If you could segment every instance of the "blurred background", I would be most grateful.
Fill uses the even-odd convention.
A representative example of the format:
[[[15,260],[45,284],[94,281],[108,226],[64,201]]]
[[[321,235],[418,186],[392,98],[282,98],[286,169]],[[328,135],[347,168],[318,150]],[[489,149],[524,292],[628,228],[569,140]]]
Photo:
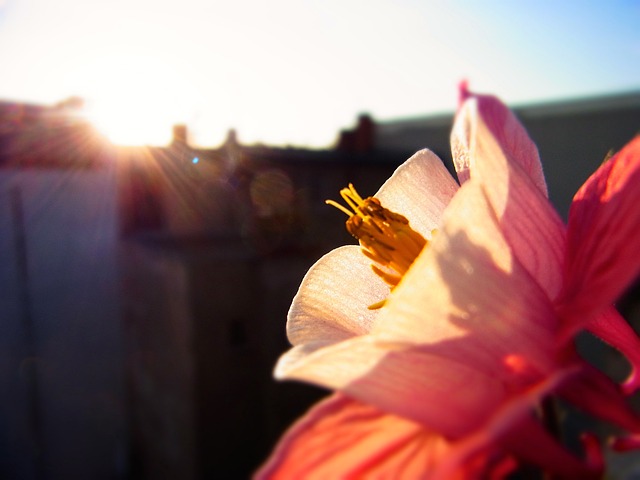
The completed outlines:
[[[539,147],[552,201],[565,218],[574,192],[607,156],[640,132],[640,4],[636,1],[584,2],[412,1],[197,1],[0,0],[0,427],[0,479],[67,479],[246,478],[264,460],[283,430],[325,392],[307,385],[275,382],[270,375],[278,356],[288,348],[285,332],[286,312],[305,272],[324,252],[353,240],[344,230],[343,215],[323,203],[351,181],[363,195],[372,195],[398,165],[420,148],[432,148],[452,170],[449,137],[459,82],[466,78],[473,90],[494,93],[513,107]],[[627,368],[613,352],[587,336],[579,348],[615,378],[623,378]],[[620,299],[619,308],[634,323],[640,316],[637,287]],[[632,478],[634,459],[618,457],[611,478]]]

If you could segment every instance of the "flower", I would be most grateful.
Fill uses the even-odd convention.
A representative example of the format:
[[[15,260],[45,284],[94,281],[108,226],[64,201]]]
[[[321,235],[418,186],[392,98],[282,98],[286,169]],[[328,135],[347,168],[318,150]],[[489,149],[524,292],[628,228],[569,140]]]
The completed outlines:
[[[532,413],[552,393],[634,433],[640,432],[640,419],[627,407],[625,395],[639,387],[640,341],[611,304],[639,271],[640,193],[634,186],[640,179],[640,139],[633,140],[621,152],[602,166],[576,194],[566,228],[548,201],[545,181],[536,147],[514,115],[494,97],[470,94],[465,88],[450,140],[460,188],[433,153],[421,150],[398,169],[374,197],[390,214],[381,214],[383,222],[397,211],[426,242],[408,268],[394,269],[392,261],[371,251],[372,240],[356,228],[361,222],[376,222],[375,213],[367,213],[351,227],[369,256],[364,256],[356,245],[337,248],[318,261],[306,275],[290,309],[286,330],[293,347],[280,358],[275,377],[297,379],[325,386],[338,392],[310,411],[283,438],[273,455],[257,474],[258,478],[351,478],[366,474],[392,478],[430,475],[434,478],[470,478],[487,475],[502,476],[519,461],[531,462],[560,477],[597,477],[602,467],[596,440],[585,436],[583,460],[567,452]],[[621,387],[577,357],[570,340],[581,329],[589,330],[623,352],[632,364],[632,373]],[[350,188],[344,194],[356,214],[361,198]],[[401,230],[388,221],[392,241]],[[384,282],[384,274],[397,278]]]

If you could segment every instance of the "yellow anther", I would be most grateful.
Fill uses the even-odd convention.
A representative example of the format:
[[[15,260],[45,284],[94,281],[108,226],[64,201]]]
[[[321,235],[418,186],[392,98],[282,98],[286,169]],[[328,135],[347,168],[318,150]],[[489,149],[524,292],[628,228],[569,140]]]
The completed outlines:
[[[348,208],[332,200],[327,200],[326,203],[333,206],[349,216],[346,226],[348,232],[359,240],[363,253],[374,262],[371,267],[375,273],[393,289],[400,281],[413,262],[428,242],[424,237],[409,226],[409,221],[403,216],[383,207],[380,201],[374,197],[362,198],[351,184],[346,188],[342,189],[340,193]],[[368,308],[379,308],[384,305],[385,301],[376,303]]]

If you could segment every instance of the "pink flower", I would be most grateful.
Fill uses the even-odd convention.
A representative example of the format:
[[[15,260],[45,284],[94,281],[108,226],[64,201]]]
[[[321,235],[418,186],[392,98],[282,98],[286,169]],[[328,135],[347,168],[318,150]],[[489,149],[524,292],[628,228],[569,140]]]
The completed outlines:
[[[531,462],[560,477],[598,477],[602,467],[595,438],[585,437],[583,460],[567,452],[533,415],[544,399],[554,394],[633,433],[640,433],[640,419],[627,407],[625,395],[639,387],[640,341],[611,305],[640,270],[640,189],[634,187],[640,180],[640,139],[635,139],[597,171],[575,195],[567,229],[546,198],[546,186],[536,148],[514,115],[494,97],[469,94],[463,87],[463,100],[452,131],[452,149],[460,188],[433,153],[423,149],[401,166],[375,196],[386,209],[403,214],[410,222],[407,227],[388,210],[379,214],[392,242],[397,242],[390,259],[369,247],[368,256],[377,259],[379,276],[370,269],[370,261],[357,246],[340,247],[323,257],[309,270],[291,307],[286,330],[294,347],[280,358],[275,376],[312,382],[338,392],[314,408],[285,435],[271,457],[258,473],[257,478],[352,478],[369,475],[379,478],[450,478],[501,477],[520,461]],[[572,348],[571,337],[581,329],[589,330],[625,353],[634,370],[621,388],[579,358]],[[427,241],[408,268],[402,265],[414,245],[406,239],[409,226]],[[362,214],[351,223],[366,250],[371,242],[361,228]],[[382,301],[382,309],[367,308]]]

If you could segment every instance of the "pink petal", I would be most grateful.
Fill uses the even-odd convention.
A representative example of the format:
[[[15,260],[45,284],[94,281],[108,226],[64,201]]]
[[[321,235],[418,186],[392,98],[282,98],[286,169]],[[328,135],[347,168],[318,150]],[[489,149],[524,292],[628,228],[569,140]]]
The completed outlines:
[[[290,342],[295,345],[320,341],[324,343],[334,343],[358,335],[363,335],[369,331],[378,312],[367,307],[385,298],[389,292],[389,287],[371,271],[370,262],[360,251],[359,247],[351,245],[339,248],[322,257],[308,272],[302,282],[298,292],[294,298],[288,315],[287,332]]]
[[[384,413],[371,406],[337,393],[315,406],[286,433],[269,459],[256,474],[255,479],[283,479],[378,478],[422,478],[432,470],[450,446],[440,435],[426,430],[420,425],[396,416]]]
[[[601,166],[586,182],[576,194],[569,215],[565,272],[566,278],[564,301],[564,312],[567,316],[568,328],[576,328],[587,323],[601,310],[615,301],[640,271],[640,174],[640,137],[636,137],[613,158]]]
[[[473,139],[473,124],[478,121],[483,121],[488,127],[490,132],[496,139],[501,149],[510,162],[517,163],[544,196],[548,196],[544,176],[537,149],[524,128],[515,116],[500,100],[493,96],[473,94],[467,91],[464,83],[461,87],[461,95],[465,100],[456,116],[451,136],[451,143],[454,162],[461,184],[474,174],[474,169],[478,161],[470,150]]]
[[[397,169],[394,173],[383,185],[375,196],[379,199],[386,208],[401,214],[409,219],[411,227],[427,238],[431,238],[431,231],[439,226],[442,214],[447,205],[458,189],[458,185],[439,158],[432,152],[426,149],[418,152]]]
[[[463,339],[454,346],[449,346],[448,354],[462,362],[493,374],[505,381],[510,378],[523,379],[522,373],[511,372],[509,368],[514,367],[513,359],[520,359],[516,369],[525,369],[534,377],[553,368],[552,362],[556,321],[552,305],[545,294],[513,255],[501,232],[483,189],[476,181],[471,180],[460,189],[445,213],[442,227],[430,245],[416,260],[401,282],[392,293],[371,332],[382,341],[435,346],[444,340]]]
[[[315,351],[310,354],[299,350],[305,347],[296,347],[282,356],[276,368],[276,377],[302,380],[342,392],[384,410],[413,420],[451,437],[459,437],[482,423],[487,414],[503,401],[506,394],[505,386],[493,372],[480,370],[476,366],[454,358],[457,346],[445,342],[439,350],[430,351],[411,345],[389,345],[377,343],[370,335],[350,339]],[[459,395],[454,392],[465,392]]]
[[[630,363],[632,368],[631,372],[626,380],[621,386],[624,393],[628,395],[634,393],[640,386],[640,340],[633,329],[625,319],[612,307],[608,307],[591,322],[587,324],[586,329],[603,340],[605,342],[620,351],[627,359]]]
[[[502,149],[504,147],[492,134],[488,125],[484,122],[482,117],[477,118],[471,143],[471,155],[476,160],[474,178],[482,182],[501,229],[509,245],[522,265],[536,280],[545,291],[550,299],[554,300],[561,291],[563,280],[563,271],[565,232],[564,224],[549,202],[523,170],[520,164],[510,161]]]

